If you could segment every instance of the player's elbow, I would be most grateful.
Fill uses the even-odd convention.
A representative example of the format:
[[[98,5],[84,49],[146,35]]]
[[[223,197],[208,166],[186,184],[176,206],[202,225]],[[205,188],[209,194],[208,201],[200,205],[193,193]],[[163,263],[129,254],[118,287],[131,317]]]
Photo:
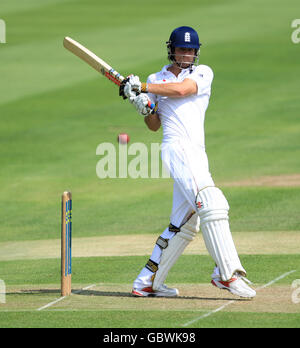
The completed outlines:
[[[181,98],[187,97],[188,96],[192,94],[194,94],[194,90],[191,89],[191,88],[183,86],[179,86],[181,87],[177,88],[176,93],[176,97]]]
[[[148,125],[148,127],[151,131],[155,132],[159,130],[160,128],[160,124],[150,124],[152,125]]]
[[[159,118],[157,114],[152,114],[154,115],[149,115],[144,118],[144,120],[149,130],[154,131],[154,132],[158,131],[161,125],[160,119]]]
[[[192,95],[197,94],[197,86],[196,82],[192,80],[187,78],[182,82],[178,84],[177,89],[177,95],[179,98],[186,97]]]
[[[189,95],[189,91],[186,89],[183,88],[179,90],[178,93],[178,97],[182,97],[181,98],[185,97]]]

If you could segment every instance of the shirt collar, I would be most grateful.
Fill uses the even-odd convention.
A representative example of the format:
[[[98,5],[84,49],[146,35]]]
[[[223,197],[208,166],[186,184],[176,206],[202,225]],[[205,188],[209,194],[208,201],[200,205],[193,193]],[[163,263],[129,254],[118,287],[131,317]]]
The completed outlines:
[[[171,65],[172,64],[167,64],[169,65],[165,65],[162,69],[161,72],[164,74],[170,74],[174,75],[169,71],[167,70]],[[178,76],[182,75],[181,74],[185,75],[185,74],[189,73],[189,69],[185,69],[181,71]],[[194,65],[192,71],[194,71],[195,67]]]
[[[169,65],[165,65],[162,69],[161,72],[165,74],[167,74],[171,72],[167,70],[171,65],[172,64],[167,64]]]

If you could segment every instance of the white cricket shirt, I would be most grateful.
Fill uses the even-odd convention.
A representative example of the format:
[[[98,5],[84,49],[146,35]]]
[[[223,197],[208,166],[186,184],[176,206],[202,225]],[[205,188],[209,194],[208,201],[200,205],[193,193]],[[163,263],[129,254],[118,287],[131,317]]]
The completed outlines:
[[[155,84],[181,82],[188,77],[197,83],[198,89],[197,95],[187,96],[189,97],[174,98],[157,95],[149,93],[148,95],[153,102],[158,104],[158,108],[157,112],[159,115],[163,129],[163,142],[172,142],[177,139],[188,139],[195,145],[205,147],[204,125],[205,113],[208,106],[211,93],[211,86],[213,78],[213,72],[211,68],[205,65],[195,66],[190,74],[190,69],[183,69],[177,78],[172,72],[167,70],[170,65],[165,65],[162,70],[149,76],[147,82]]]

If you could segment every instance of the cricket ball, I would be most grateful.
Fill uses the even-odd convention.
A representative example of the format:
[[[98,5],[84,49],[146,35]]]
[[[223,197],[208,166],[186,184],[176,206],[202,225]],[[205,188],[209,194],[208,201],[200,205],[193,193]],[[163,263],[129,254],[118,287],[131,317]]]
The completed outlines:
[[[130,137],[129,136],[127,133],[121,133],[119,134],[117,139],[120,144],[126,144],[130,141]]]

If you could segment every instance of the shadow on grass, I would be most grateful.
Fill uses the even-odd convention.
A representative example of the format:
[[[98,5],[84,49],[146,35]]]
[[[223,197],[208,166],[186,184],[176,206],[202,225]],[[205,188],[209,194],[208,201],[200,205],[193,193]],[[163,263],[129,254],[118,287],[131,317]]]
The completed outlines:
[[[157,297],[153,296],[145,297],[134,296],[134,295],[128,292],[115,292],[109,291],[87,290],[72,290],[72,295],[90,296],[111,297],[117,297],[136,298],[143,299],[147,298],[156,299],[160,299],[163,297]],[[244,302],[245,301],[249,301],[249,299],[243,298],[236,298],[224,297],[226,298],[218,297],[209,297],[187,296],[179,296],[177,297],[166,297],[166,299],[171,300],[177,301],[184,300],[190,300],[213,301],[231,301],[231,300]],[[42,295],[49,294],[57,294],[59,297],[61,292],[60,289],[35,289],[33,290],[27,289],[25,290],[21,290],[17,292],[11,292],[6,294],[7,296],[12,295],[23,295],[44,294]]]
[[[75,294],[86,296],[98,296],[119,297],[123,297],[136,298],[143,299],[147,298],[156,299],[160,299],[163,297],[157,297],[153,296],[143,297],[135,296],[132,294],[128,292],[116,292],[108,291],[88,290],[82,290],[78,291],[74,291]],[[228,301],[232,300],[239,301],[248,301],[248,299],[230,298],[229,297],[225,298],[206,297],[190,296],[180,296],[176,297],[166,297],[166,299],[175,300],[193,300],[214,301]]]

